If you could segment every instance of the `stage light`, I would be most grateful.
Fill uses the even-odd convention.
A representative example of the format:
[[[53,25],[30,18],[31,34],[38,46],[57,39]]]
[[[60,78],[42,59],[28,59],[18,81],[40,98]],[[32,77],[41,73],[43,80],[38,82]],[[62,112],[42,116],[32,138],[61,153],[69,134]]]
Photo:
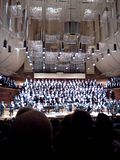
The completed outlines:
[[[12,46],[8,45],[8,52],[11,52],[11,47]]]
[[[99,43],[97,43],[96,50],[100,51],[99,50]]]
[[[82,50],[82,44],[80,42],[79,49]]]
[[[94,48],[92,48],[91,51],[92,54],[94,54]]]
[[[62,40],[61,50],[63,51],[64,49],[64,44]]]
[[[25,39],[24,41],[24,44],[23,45],[25,49],[27,47],[27,43]]]
[[[16,4],[19,5],[20,5],[20,1],[17,1]]]
[[[28,53],[28,45],[26,48],[26,53]]]
[[[110,49],[107,49],[107,54],[109,57],[110,53]]]
[[[3,45],[4,48],[7,48],[7,40],[4,40]]]
[[[113,51],[117,51],[117,45],[115,43],[114,46]]]
[[[43,41],[43,49],[45,52],[45,41]]]

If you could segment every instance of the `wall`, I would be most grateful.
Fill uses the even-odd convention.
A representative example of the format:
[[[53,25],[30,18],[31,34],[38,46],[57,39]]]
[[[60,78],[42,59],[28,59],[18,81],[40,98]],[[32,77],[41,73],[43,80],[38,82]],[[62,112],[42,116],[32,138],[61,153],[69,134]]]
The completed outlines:
[[[18,91],[18,89],[14,89],[10,88],[0,87],[0,103],[2,100],[6,103],[8,103],[13,100],[15,95],[18,94],[19,89]]]

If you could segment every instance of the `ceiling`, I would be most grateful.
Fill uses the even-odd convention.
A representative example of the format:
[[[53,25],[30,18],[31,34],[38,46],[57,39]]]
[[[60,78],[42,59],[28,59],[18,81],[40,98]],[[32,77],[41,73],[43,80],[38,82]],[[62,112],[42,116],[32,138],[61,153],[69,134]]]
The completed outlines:
[[[115,18],[112,16],[114,13],[112,9],[115,0],[25,0],[27,1],[19,0],[20,1],[14,0],[5,0],[8,1],[8,14],[6,19],[8,24],[8,30],[12,33],[14,32],[23,42],[23,44],[26,49],[26,61],[28,61],[29,65],[32,69],[33,72],[38,72],[51,73],[55,72],[74,73],[86,73],[86,68],[90,68],[89,65],[95,64],[100,71],[100,72],[104,73],[104,71],[109,72],[110,65],[108,61],[104,69],[103,61],[101,61],[103,55],[105,57],[108,45],[106,45],[109,42],[109,48],[113,45],[114,38],[113,37],[112,42],[106,41],[106,36],[110,35],[106,31],[106,17],[113,19]],[[114,55],[109,58],[107,56],[105,60],[111,60],[111,63],[115,64],[118,55]],[[95,51],[93,54],[92,50],[99,43],[102,52]],[[4,10],[6,11],[7,2]],[[103,32],[101,36],[99,32]],[[110,69],[114,70],[114,67]],[[116,68],[118,67],[119,63],[118,64]]]
[[[12,1],[10,8],[10,16],[21,21],[21,17],[25,17],[24,22],[23,30],[19,28],[19,34],[24,36],[23,39],[27,40],[28,52],[28,58],[30,63],[33,67],[34,72],[67,72],[74,73],[85,72],[85,59],[87,47],[89,45],[94,45],[94,30],[88,33],[86,25],[93,22],[98,14],[99,10],[98,9],[98,4],[102,4],[103,1],[93,0],[30,0],[28,1]]]

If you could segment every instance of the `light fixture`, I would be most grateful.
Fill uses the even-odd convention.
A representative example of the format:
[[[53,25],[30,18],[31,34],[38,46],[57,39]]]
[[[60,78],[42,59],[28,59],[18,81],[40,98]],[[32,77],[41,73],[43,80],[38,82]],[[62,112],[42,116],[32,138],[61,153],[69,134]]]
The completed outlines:
[[[26,48],[26,53],[28,53],[28,45]]]
[[[86,44],[83,44],[82,47],[82,52],[85,53],[86,53]]]
[[[80,41],[79,48],[81,51],[82,49],[82,45]]]
[[[102,55],[101,59],[104,60],[104,56]]]
[[[99,60],[98,56],[96,59],[97,63]]]
[[[73,55],[73,59],[75,59],[75,55]]]
[[[117,45],[115,43],[114,45],[113,48],[114,46],[113,51],[117,51]]]
[[[27,58],[30,59],[30,57],[31,56],[27,55]]]
[[[64,44],[62,40],[61,48],[62,52],[64,49]]]
[[[17,1],[16,4],[19,5],[20,5],[20,1]]]
[[[7,48],[7,40],[4,40],[3,45],[4,48]]]
[[[110,49],[107,49],[107,55],[110,56]]]
[[[89,60],[90,58],[88,55],[87,59]]]
[[[92,48],[91,51],[92,54],[94,54],[94,48]]]
[[[43,69],[45,69],[45,64],[43,62]]]
[[[57,58],[60,59],[60,54],[61,56],[60,52]]]
[[[43,53],[42,51],[43,55],[45,54],[45,50],[43,48]]]
[[[27,47],[27,43],[25,39],[24,42],[23,47],[26,48]]]
[[[97,51],[99,51],[99,43],[97,43],[96,48]]]
[[[43,51],[45,51],[45,41],[43,41]]]
[[[8,45],[8,52],[11,52],[11,47],[12,46]]]

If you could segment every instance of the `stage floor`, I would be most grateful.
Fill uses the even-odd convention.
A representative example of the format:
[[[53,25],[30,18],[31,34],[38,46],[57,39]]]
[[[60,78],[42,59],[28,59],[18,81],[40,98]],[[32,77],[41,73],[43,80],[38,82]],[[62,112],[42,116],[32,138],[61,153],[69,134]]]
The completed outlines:
[[[70,114],[74,113],[72,112],[48,112],[50,113],[45,113],[45,115],[49,118],[62,118],[67,115]],[[10,116],[9,110],[5,110],[3,115],[1,117],[0,115],[0,119],[6,119],[4,118],[10,119],[15,117],[17,113],[18,110],[14,110],[13,114],[14,115]]]
[[[69,114],[71,114],[74,112],[69,112],[66,111],[62,112],[53,112],[45,113],[45,115],[49,118],[65,118],[63,117]],[[9,111],[10,110],[5,110],[3,115],[1,116],[0,117],[1,120],[6,119],[10,119],[16,116],[18,110],[14,110],[13,115],[14,116],[10,116]],[[99,112],[93,112],[95,111],[91,112],[90,115],[94,118],[95,116],[96,118]],[[106,112],[102,112],[109,116],[113,116],[112,115],[110,112],[109,114]],[[120,116],[120,113],[117,113],[116,116]]]

